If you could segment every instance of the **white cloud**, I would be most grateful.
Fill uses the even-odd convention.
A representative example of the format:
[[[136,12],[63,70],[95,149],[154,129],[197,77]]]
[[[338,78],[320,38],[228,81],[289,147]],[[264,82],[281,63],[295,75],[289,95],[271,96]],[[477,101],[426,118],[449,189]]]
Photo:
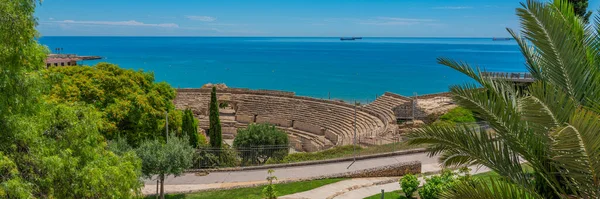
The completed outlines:
[[[50,17],[49,20],[54,20],[54,18]]]
[[[183,27],[180,29],[189,30],[208,31],[217,32],[215,33],[232,34],[253,34],[251,35],[264,34],[268,32],[253,30],[228,30],[217,28],[197,27]]]
[[[53,21],[53,23],[66,24],[72,24],[93,25],[99,25],[120,26],[136,26],[155,27],[172,28],[176,28],[180,27],[177,24],[173,23],[148,24],[147,23],[139,22],[134,20],[124,21],[82,21],[68,20],[65,20],[61,21]]]
[[[199,21],[208,22],[212,22],[216,20],[216,18],[215,17],[205,16],[186,16],[187,19]]]
[[[207,25],[216,26],[247,26],[250,24],[244,24],[228,23],[207,23]]]
[[[429,19],[411,18],[405,18],[387,17],[377,17],[377,19],[383,20],[394,21],[411,22],[432,22],[437,20]]]
[[[464,6],[444,6],[442,7],[433,7],[433,9],[437,9],[452,10],[468,9],[472,9],[474,7]]]

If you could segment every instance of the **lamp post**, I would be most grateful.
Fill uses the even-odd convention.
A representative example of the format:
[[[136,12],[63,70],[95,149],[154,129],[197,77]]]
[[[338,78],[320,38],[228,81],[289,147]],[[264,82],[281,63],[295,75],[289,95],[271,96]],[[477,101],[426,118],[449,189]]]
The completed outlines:
[[[168,135],[169,137],[168,130],[168,111],[165,111],[166,125],[166,141],[168,144]]]

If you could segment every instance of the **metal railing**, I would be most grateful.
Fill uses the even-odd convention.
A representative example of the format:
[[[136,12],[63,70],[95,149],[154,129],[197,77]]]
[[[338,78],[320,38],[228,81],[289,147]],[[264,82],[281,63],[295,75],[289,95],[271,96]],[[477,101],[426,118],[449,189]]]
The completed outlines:
[[[529,73],[519,73],[501,72],[482,72],[482,75],[485,77],[496,78],[509,79],[507,80],[526,82],[532,82],[534,81],[534,77]]]
[[[281,159],[288,155],[293,149],[288,145],[264,145],[262,146],[241,147],[237,148],[226,146],[222,148],[216,148],[204,147],[197,149],[193,167],[195,169],[217,168],[224,167],[238,167],[264,165],[270,158],[275,159]]]

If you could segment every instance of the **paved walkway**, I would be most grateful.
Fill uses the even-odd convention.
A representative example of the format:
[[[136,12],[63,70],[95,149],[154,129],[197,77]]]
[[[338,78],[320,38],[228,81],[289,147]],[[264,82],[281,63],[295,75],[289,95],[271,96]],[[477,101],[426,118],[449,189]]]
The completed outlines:
[[[381,178],[357,178],[341,181],[336,183],[330,184],[307,191],[279,197],[281,199],[302,199],[325,198],[332,198],[338,195],[343,194],[352,190],[356,189],[360,189],[364,187],[369,187],[381,183],[397,182],[400,177],[383,177]]]
[[[279,181],[283,181],[312,178],[322,176],[337,174],[346,172],[378,167],[403,162],[418,161],[422,161],[422,171],[425,172],[440,169],[437,165],[437,157],[429,158],[426,153],[415,153],[417,154],[400,155],[396,156],[376,158],[356,161],[351,167],[347,169],[348,165],[353,161],[348,161],[324,164],[279,168],[275,169],[274,175],[278,177]],[[204,176],[197,176],[193,173],[187,173],[182,176],[175,178],[171,176],[165,180],[165,193],[188,192],[216,188],[221,188],[260,183],[264,183],[267,176],[267,169],[260,170],[239,171],[225,172],[214,172]],[[156,192],[156,181],[146,180],[146,185],[142,191],[145,194],[152,194]]]

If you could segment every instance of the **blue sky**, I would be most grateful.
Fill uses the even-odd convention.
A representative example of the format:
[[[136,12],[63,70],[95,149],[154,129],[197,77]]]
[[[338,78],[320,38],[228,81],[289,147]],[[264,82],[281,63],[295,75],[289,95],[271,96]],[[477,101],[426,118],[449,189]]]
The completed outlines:
[[[335,36],[426,37],[495,37],[508,36],[504,28],[518,28],[518,20],[515,14],[515,9],[523,0],[251,0],[142,0],[45,0],[37,9],[36,14],[40,23],[38,29],[43,36]],[[594,10],[600,6],[599,0],[590,0],[590,7]]]

